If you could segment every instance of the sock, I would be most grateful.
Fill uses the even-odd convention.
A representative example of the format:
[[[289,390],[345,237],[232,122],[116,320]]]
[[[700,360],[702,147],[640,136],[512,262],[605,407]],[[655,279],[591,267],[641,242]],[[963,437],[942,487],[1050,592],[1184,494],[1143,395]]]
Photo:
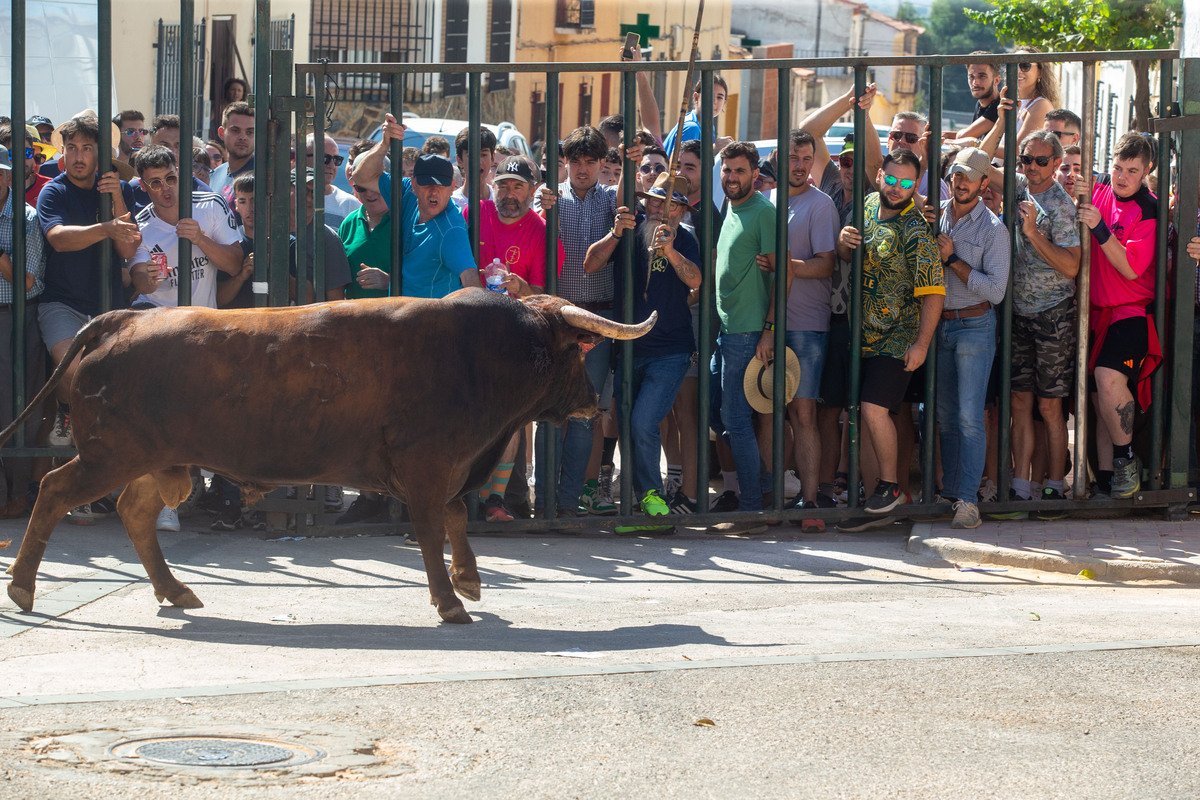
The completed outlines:
[[[503,497],[512,474],[514,467],[514,462],[499,463],[492,474],[490,493]]]
[[[1026,479],[1013,478],[1011,483],[1011,487],[1016,494],[1018,498],[1027,500],[1032,499],[1031,488],[1031,482]]]
[[[1105,493],[1111,493],[1113,474],[1113,470],[1099,470],[1097,476],[1097,482],[1101,491]]]
[[[675,479],[676,482],[681,483],[682,481],[682,465],[668,464],[667,475],[668,479]]]
[[[617,442],[617,438],[603,437],[601,466],[614,466],[614,455]]]
[[[1123,445],[1112,445],[1112,451],[1114,460],[1120,458],[1132,460],[1134,458],[1134,454],[1131,443]]]
[[[736,471],[722,471],[724,486],[724,491],[732,491],[736,493],[740,492],[740,488]]]
[[[1064,490],[1064,480],[1048,480],[1045,485],[1048,488],[1056,491],[1060,494],[1062,494]]]
[[[1030,487],[1031,497],[1035,498],[1039,498],[1042,494],[1043,484],[1036,482],[1031,482]]]

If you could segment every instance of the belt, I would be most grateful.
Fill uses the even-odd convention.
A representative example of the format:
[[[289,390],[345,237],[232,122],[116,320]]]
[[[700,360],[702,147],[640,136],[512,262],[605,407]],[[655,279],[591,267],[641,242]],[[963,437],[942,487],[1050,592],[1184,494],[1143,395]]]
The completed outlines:
[[[844,324],[848,323],[848,314],[844,313],[832,313],[830,320],[831,324]]]
[[[613,309],[613,301],[603,301],[601,302],[574,302],[573,305],[589,311],[608,311]]]
[[[976,317],[983,315],[992,308],[992,304],[987,301],[978,304],[959,309],[951,310],[943,310],[941,317],[944,320],[951,320]]]

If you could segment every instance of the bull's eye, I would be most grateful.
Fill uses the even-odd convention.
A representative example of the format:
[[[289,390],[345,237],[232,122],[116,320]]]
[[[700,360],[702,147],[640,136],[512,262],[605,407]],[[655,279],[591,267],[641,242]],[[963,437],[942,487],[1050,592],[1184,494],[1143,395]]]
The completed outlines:
[[[581,350],[581,354],[585,356],[596,346],[595,343],[581,342],[579,344]]]

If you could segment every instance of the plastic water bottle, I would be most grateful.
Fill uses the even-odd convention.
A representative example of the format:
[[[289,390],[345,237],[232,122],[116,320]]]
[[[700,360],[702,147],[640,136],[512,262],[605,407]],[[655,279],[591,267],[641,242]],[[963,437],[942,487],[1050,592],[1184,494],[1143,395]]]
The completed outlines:
[[[501,262],[499,258],[495,258],[492,263],[485,268],[485,277],[487,290],[503,294],[508,294],[503,284],[503,282],[509,273]]]

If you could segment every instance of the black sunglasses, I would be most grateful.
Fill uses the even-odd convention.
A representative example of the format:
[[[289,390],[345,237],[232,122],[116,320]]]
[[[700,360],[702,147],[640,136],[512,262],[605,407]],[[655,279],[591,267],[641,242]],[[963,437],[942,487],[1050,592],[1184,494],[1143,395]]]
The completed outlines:
[[[1027,72],[1031,70],[1033,63],[1031,62],[1018,62],[1018,69],[1022,72]]]
[[[1027,166],[1035,162],[1036,162],[1039,167],[1047,167],[1054,157],[1046,156],[1033,156],[1022,154],[1019,157],[1022,164]]]
[[[329,165],[327,164],[333,163],[338,166],[342,165],[345,159],[342,155],[336,155],[324,154],[324,164]],[[312,152],[305,154],[311,159],[313,156]]]
[[[900,131],[890,131],[888,136],[889,140],[893,140],[897,141],[902,140],[909,144],[915,144],[920,140],[920,135],[912,133],[908,133]]]

